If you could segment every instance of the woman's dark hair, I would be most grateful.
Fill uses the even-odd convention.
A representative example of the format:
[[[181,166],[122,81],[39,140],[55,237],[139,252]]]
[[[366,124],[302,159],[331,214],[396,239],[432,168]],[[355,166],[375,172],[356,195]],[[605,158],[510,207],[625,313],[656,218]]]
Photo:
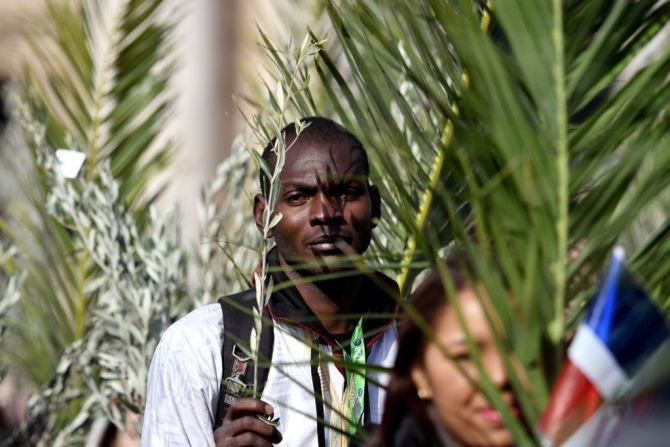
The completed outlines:
[[[362,152],[365,174],[369,175],[369,164],[366,151],[360,140],[347,129],[338,123],[328,118],[318,116],[300,117],[299,122],[306,126],[299,135],[300,140],[305,139],[314,142],[328,142],[341,139],[349,142],[352,148],[358,149]],[[275,153],[272,151],[276,143],[276,137],[271,139],[265,147],[262,153],[262,157],[268,165],[271,171],[274,169],[275,159]],[[291,144],[296,137],[296,128],[295,123],[290,123],[281,130],[281,133],[287,146]],[[267,197],[270,188],[269,179],[265,172],[261,169],[259,173],[259,181],[262,195]]]
[[[411,376],[412,367],[420,363],[428,341],[424,332],[416,323],[413,318],[405,317],[399,329],[398,352],[387,390],[386,403],[381,425],[371,439],[371,445],[392,446],[398,429],[407,413],[411,414],[429,439],[437,439],[433,425],[427,413],[427,402],[418,397],[417,390]],[[448,303],[446,288],[442,281],[440,269],[434,267],[413,294],[411,303],[417,314],[432,328],[441,311]],[[458,256],[451,256],[443,261],[454,288],[458,292],[468,287],[471,269],[464,253]]]

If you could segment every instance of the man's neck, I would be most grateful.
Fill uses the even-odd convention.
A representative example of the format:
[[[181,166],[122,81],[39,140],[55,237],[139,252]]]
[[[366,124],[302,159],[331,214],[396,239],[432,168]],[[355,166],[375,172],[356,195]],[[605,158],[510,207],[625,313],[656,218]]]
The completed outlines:
[[[356,318],[338,318],[338,315],[360,313],[362,300],[359,296],[363,282],[362,275],[348,276],[344,281],[342,278],[319,281],[311,281],[302,274],[287,266],[284,261],[280,260],[287,276],[293,283],[307,305],[320,321],[324,328],[331,334],[340,334],[353,330],[357,322]]]

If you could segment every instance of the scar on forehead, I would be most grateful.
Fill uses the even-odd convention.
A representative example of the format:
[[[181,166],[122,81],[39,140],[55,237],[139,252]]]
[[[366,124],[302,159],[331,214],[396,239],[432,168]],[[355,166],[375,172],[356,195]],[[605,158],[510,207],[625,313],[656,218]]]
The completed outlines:
[[[359,167],[361,167],[360,164],[365,165],[366,154],[362,148],[354,146],[350,146],[347,148],[349,155],[349,159],[345,162],[347,167],[339,167],[334,154],[333,146],[331,145],[328,150],[328,153],[332,166],[334,166],[338,174],[342,176],[347,175],[351,171]],[[338,152],[342,152],[346,149],[342,149]],[[342,172],[340,173],[340,169]]]
[[[324,172],[314,171],[315,177],[318,183],[322,183],[345,184],[351,182],[359,181],[364,182],[367,180],[367,175],[363,174],[355,174],[350,172],[353,168],[341,173],[337,171],[333,171],[329,165]]]

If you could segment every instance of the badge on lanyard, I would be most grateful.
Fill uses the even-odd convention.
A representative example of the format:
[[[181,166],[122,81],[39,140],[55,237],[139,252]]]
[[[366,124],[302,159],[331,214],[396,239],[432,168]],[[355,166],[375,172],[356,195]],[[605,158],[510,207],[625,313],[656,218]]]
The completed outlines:
[[[345,371],[347,379],[347,387],[349,395],[349,434],[355,434],[364,421],[363,420],[365,404],[365,393],[366,379],[364,366],[366,362],[366,356],[364,339],[363,334],[363,317],[361,317],[358,322],[352,335],[350,346],[350,353],[342,347],[343,357],[346,362],[345,367]]]

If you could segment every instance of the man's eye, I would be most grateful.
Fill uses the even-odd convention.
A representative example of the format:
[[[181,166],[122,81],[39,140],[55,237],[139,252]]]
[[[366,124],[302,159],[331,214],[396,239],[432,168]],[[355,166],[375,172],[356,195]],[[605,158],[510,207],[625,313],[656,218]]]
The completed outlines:
[[[292,205],[296,205],[305,203],[307,201],[308,197],[306,194],[302,193],[293,193],[285,197],[286,202]]]
[[[344,198],[345,199],[355,199],[359,197],[360,197],[361,193],[359,189],[355,188],[343,188],[342,190],[338,191],[338,195]]]

